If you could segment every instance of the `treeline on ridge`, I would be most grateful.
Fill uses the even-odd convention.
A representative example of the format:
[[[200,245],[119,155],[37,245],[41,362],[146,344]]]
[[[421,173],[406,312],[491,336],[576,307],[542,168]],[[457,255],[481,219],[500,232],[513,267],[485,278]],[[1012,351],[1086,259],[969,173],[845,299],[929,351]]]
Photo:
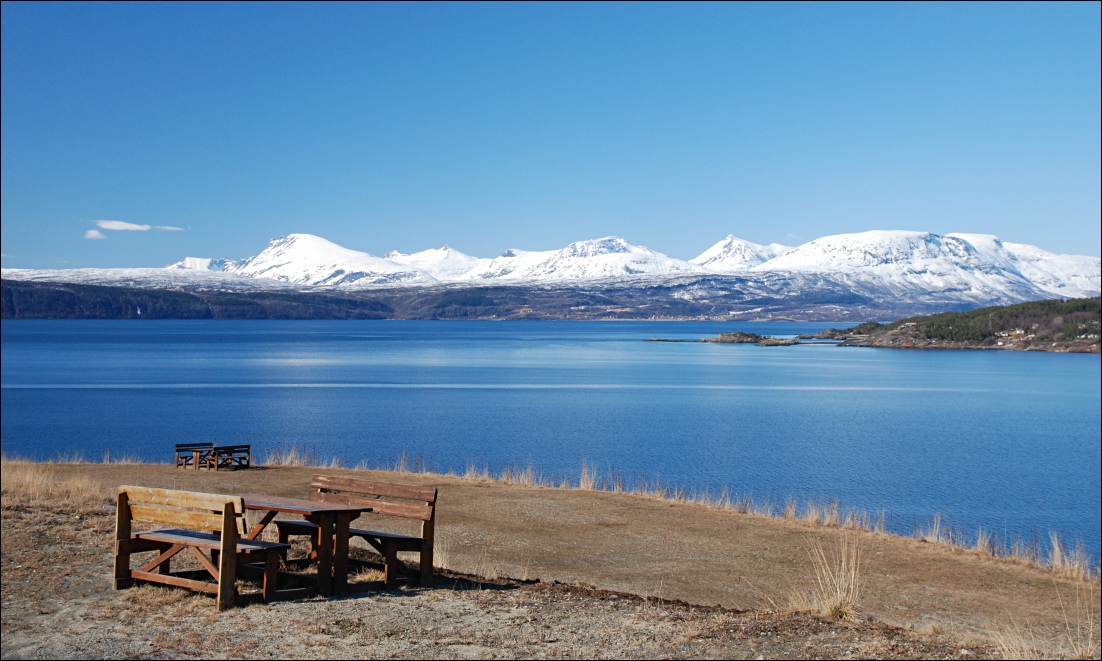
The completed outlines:
[[[1096,297],[1087,299],[1049,300],[981,308],[964,312],[948,312],[919,317],[910,317],[886,324],[867,322],[847,330],[848,333],[873,335],[898,329],[908,324],[914,325],[912,331],[928,340],[947,342],[982,342],[994,339],[1002,333],[1009,333],[1019,330],[1035,336],[1039,340],[1065,340],[1098,333],[1102,316],[1102,299]]]

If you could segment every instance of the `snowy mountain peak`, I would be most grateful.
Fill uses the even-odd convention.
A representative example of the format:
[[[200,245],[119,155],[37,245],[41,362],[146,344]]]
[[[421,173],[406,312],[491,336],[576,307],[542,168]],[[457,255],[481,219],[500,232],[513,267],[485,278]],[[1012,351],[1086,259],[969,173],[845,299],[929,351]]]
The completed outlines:
[[[979,264],[980,260],[977,251],[965,240],[949,236],[941,236],[929,232],[876,230],[861,233],[833,235],[814,240],[776,257],[759,266],[754,270],[811,270],[844,271],[855,268],[873,267],[890,264],[914,264],[944,260],[954,263],[967,262]]]
[[[689,261],[708,270],[727,273],[743,271],[749,269],[791,249],[791,247],[775,243],[765,246],[735,237],[732,233],[697,257]]]
[[[574,242],[558,252],[564,257],[577,257],[581,258],[620,253],[633,253],[656,254],[647,248],[634,246],[622,238],[614,236],[599,239]]]
[[[392,261],[376,257],[366,253],[348,249],[318,236],[306,234],[291,234],[271,241],[263,252],[235,266],[231,272],[251,277],[266,278],[307,285],[375,286],[405,284],[431,284],[435,279],[421,271],[404,267]]]
[[[445,281],[458,279],[476,268],[492,261],[488,259],[476,258],[445,245],[438,249],[430,249],[411,254],[404,254],[394,250],[386,254],[385,258],[390,261],[402,266],[423,271],[435,279]]]

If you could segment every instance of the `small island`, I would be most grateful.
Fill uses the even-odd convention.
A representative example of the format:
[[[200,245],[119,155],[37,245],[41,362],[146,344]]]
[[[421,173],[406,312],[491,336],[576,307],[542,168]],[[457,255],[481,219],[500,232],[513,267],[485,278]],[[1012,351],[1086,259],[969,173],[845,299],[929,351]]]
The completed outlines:
[[[654,342],[688,342],[730,344],[753,344],[757,346],[790,346],[800,343],[795,340],[778,338],[751,333],[740,332],[721,333],[713,337],[694,340],[679,340],[660,338],[648,338],[647,341]]]

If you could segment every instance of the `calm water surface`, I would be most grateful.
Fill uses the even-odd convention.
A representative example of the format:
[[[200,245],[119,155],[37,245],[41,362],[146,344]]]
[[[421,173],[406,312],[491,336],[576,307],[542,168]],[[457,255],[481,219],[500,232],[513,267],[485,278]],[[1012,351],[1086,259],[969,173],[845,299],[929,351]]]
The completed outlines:
[[[1100,546],[1100,361],[1098,356],[972,351],[918,352],[809,346],[766,348],[743,345],[646,343],[648,337],[695,339],[734,329],[782,336],[817,331],[831,324],[500,322],[3,321],[2,328],[2,444],[4,455],[49,458],[78,454],[97,460],[106,451],[165,461],[174,443],[202,440],[253,443],[254,452],[298,446],[351,463],[385,464],[404,453],[424,456],[439,470],[533,464],[546,475],[576,476],[583,461],[631,481],[643,477],[715,493],[724,489],[761,498],[838,499],[846,506],[888,511],[892,528],[907,533],[935,512],[970,532],[980,525],[1004,538],[1046,536],[1050,529],[1084,541],[1097,560]]]

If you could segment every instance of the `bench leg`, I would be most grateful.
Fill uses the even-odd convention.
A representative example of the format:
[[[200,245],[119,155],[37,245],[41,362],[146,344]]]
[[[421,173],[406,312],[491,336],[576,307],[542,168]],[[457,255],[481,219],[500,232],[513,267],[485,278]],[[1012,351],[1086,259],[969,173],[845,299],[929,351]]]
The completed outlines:
[[[433,549],[431,543],[423,543],[420,555],[420,586],[423,588],[428,588],[432,586],[433,576]]]
[[[384,541],[384,582],[387,588],[392,586],[396,578],[398,561],[397,558],[397,549],[396,545],[388,541]]]
[[[278,542],[282,544],[289,544],[290,533],[281,528],[277,528],[278,532]],[[279,557],[285,562],[287,559],[289,549],[284,548],[279,551]]]
[[[262,589],[262,597],[265,602],[270,602],[274,600],[276,590],[280,556],[278,551],[270,551],[265,554],[265,565]]]
[[[118,550],[120,545],[116,540],[116,551],[114,561],[114,571],[113,590],[122,590],[132,587],[133,583],[130,572],[130,552]]]
[[[118,590],[127,589],[133,585],[133,580],[130,571],[130,550],[129,546],[131,534],[131,518],[127,493],[119,493],[116,500],[116,521],[113,589]]]
[[[223,513],[223,527],[221,533],[221,542],[218,560],[218,587],[216,607],[218,611],[228,610],[234,606],[237,557],[236,550],[237,544],[236,523],[234,519],[234,509],[232,503],[227,503],[226,508]]]

